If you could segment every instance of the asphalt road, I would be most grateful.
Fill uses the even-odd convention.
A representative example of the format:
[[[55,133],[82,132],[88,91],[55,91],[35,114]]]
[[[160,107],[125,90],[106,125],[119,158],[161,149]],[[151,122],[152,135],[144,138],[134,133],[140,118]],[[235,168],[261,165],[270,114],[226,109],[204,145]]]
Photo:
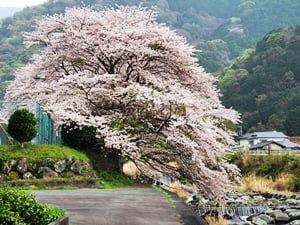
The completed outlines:
[[[196,225],[201,224],[192,211],[180,200],[174,196],[175,207],[170,204],[164,194],[150,187],[131,187],[129,188],[120,188],[111,190],[91,189],[65,190],[44,190],[31,192],[37,197],[37,199],[41,202],[62,207],[66,210],[69,216],[70,223],[73,225],[183,225]]]

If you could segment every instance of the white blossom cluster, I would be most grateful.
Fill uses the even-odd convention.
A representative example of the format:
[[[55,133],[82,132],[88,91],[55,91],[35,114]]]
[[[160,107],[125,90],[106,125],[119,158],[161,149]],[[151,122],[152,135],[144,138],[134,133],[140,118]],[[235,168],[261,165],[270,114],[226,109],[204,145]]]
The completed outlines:
[[[226,146],[232,143],[232,132],[227,128],[226,123],[238,121],[238,114],[233,110],[224,108],[219,99],[219,93],[214,84],[217,80],[196,64],[196,59],[192,57],[194,48],[187,44],[184,39],[164,25],[155,22],[156,15],[154,11],[139,6],[137,7],[120,7],[116,9],[111,8],[100,12],[87,8],[77,8],[67,9],[64,15],[48,16],[38,22],[35,32],[25,34],[25,43],[28,47],[35,46],[42,46],[40,54],[34,56],[31,63],[16,72],[16,79],[8,88],[6,99],[32,99],[43,105],[58,123],[64,123],[71,120],[82,126],[96,126],[99,139],[104,140],[105,146],[121,152],[122,156],[131,159],[145,175],[151,176],[157,171],[167,174],[175,179],[190,178],[198,188],[219,197],[225,188],[238,179],[239,173],[236,167],[227,163],[221,156]],[[42,79],[34,79],[41,75]]]

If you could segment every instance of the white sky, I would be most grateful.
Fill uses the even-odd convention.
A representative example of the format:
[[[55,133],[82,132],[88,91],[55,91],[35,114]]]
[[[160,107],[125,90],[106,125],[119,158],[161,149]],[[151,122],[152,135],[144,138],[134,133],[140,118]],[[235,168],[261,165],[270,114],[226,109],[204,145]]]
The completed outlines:
[[[0,0],[0,7],[15,7],[24,8],[26,6],[31,6],[40,4],[47,1],[48,0]]]

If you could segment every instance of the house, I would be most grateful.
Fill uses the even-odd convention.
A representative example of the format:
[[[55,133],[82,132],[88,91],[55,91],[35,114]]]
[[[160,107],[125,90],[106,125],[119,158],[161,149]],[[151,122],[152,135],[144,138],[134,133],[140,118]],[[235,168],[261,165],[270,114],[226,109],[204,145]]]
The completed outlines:
[[[242,136],[238,138],[239,144],[241,146],[245,148],[249,148],[251,150],[265,149],[268,150],[277,150],[296,149],[300,149],[299,145],[295,143],[290,141],[286,135],[281,132],[273,131],[265,131],[263,132],[259,132],[247,133]]]
[[[259,143],[267,141],[273,141],[278,142],[286,140],[288,140],[288,136],[287,136],[281,132],[273,131],[262,131],[264,132],[260,132],[246,133],[238,138],[239,145],[242,146],[249,148]]]

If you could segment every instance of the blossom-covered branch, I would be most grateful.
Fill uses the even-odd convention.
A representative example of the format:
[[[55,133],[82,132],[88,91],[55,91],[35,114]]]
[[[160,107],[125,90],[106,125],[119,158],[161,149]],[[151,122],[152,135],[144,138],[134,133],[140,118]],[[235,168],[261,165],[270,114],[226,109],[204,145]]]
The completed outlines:
[[[184,39],[164,25],[155,22],[156,13],[151,10],[140,7],[123,7],[96,12],[88,8],[79,8],[67,9],[64,15],[49,16],[38,22],[35,32],[25,34],[25,43],[28,47],[37,45],[42,47],[41,53],[34,56],[31,63],[17,71],[15,81],[9,86],[6,99],[33,99],[41,104],[61,123],[73,121],[82,126],[92,126],[96,128],[98,137],[104,142],[106,147],[119,151],[123,156],[131,159],[144,174],[151,177],[158,171],[169,175],[176,179],[187,178],[192,180],[197,187],[211,194],[220,195],[225,187],[233,183],[232,177],[238,178],[238,169],[220,157],[226,146],[232,143],[232,133],[224,124],[229,121],[236,123],[239,115],[234,111],[226,108],[220,103],[218,91],[214,84],[215,78],[204,72],[203,68],[198,66],[193,55],[194,48],[186,43]],[[42,73],[44,79],[33,79]]]

